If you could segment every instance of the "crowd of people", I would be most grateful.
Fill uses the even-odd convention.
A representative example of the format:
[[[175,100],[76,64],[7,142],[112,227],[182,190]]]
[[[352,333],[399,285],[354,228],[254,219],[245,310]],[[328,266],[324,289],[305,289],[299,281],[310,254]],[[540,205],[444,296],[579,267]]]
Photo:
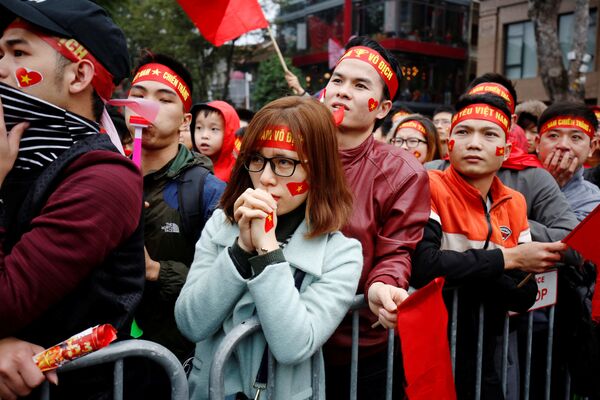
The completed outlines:
[[[112,370],[108,365],[70,372],[41,372],[31,357],[89,327],[109,323],[117,329],[119,340],[140,338],[164,345],[187,368],[191,399],[209,398],[209,371],[214,352],[233,328],[256,314],[262,329],[241,342],[224,367],[227,400],[257,398],[266,385],[268,352],[275,358],[273,399],[349,399],[352,319],[348,311],[356,295],[364,296],[367,307],[360,310],[357,399],[385,399],[388,329],[396,328],[398,306],[409,297],[409,286],[418,289],[443,276],[447,289],[460,289],[455,378],[457,399],[474,399],[479,307],[485,306],[481,392],[484,399],[519,399],[525,315],[539,295],[535,273],[558,271],[559,291],[584,294],[572,301],[557,301],[555,326],[549,328],[547,309],[534,311],[535,336],[542,341],[554,329],[553,385],[562,390],[567,384],[563,372],[569,370],[582,393],[600,399],[600,388],[593,379],[583,381],[573,366],[585,345],[593,372],[600,362],[598,326],[591,323],[589,336],[573,328],[590,319],[590,304],[595,282],[595,266],[561,241],[600,204],[600,107],[571,102],[518,101],[513,82],[493,72],[475,78],[455,105],[439,107],[430,118],[398,106],[399,66],[392,53],[368,37],[351,38],[324,89],[313,98],[291,73],[285,76],[294,94],[271,102],[257,112],[239,111],[223,100],[192,104],[194,84],[186,67],[169,55],[144,52],[132,71],[125,36],[101,7],[87,0],[0,1],[0,344],[0,399],[37,398],[42,381],[51,381],[51,395],[60,399],[112,398]],[[136,357],[125,360],[125,399],[169,399],[169,378],[155,363]],[[106,111],[114,89],[126,77],[131,82],[127,97],[135,104],[154,103],[158,114],[142,128],[140,166],[134,164],[135,108]],[[502,391],[499,364],[504,318],[510,311],[508,392]],[[397,345],[393,373],[394,397],[403,398],[405,384],[402,357]],[[313,355],[319,355],[319,391],[313,391]],[[545,346],[532,359],[534,370],[544,368]],[[531,375],[534,397],[540,394],[544,376]],[[444,292],[449,310],[453,301],[450,290]]]

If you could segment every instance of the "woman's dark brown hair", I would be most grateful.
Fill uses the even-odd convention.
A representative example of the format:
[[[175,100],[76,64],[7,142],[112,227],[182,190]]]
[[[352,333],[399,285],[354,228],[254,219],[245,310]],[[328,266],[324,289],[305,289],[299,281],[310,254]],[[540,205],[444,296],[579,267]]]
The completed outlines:
[[[236,163],[232,171],[230,181],[225,190],[220,204],[228,218],[233,223],[234,203],[247,188],[253,187],[250,176],[243,163],[256,151],[257,142],[262,132],[269,126],[284,125],[290,128],[299,157],[306,172],[310,188],[307,199],[306,216],[308,227],[308,237],[313,237],[338,230],[344,226],[352,211],[352,194],[348,188],[338,154],[336,131],[331,112],[323,105],[312,98],[289,96],[274,101],[268,104],[257,113],[247,127]]]
[[[440,152],[440,148],[439,135],[435,126],[432,121],[425,117],[421,115],[417,114],[413,114],[406,117],[402,119],[402,121],[396,128],[391,139],[390,140],[396,137],[399,128],[403,123],[411,121],[415,121],[421,123],[424,127],[427,133],[426,137],[427,145],[427,152],[426,157],[424,162],[428,162],[437,159],[441,159]]]

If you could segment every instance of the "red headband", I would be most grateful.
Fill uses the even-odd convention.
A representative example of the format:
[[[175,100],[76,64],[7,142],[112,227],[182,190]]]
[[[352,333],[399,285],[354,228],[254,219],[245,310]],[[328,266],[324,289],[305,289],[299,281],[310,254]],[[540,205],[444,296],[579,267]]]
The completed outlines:
[[[588,136],[592,139],[594,138],[594,133],[592,129],[592,125],[585,119],[580,117],[563,116],[559,116],[549,120],[541,126],[540,132],[540,136],[549,131],[555,129],[563,128],[570,129],[575,129],[580,131]]]
[[[496,95],[502,98],[506,103],[511,113],[514,114],[515,110],[515,103],[513,98],[507,88],[497,83],[491,82],[485,82],[477,85],[471,89],[468,93],[469,95],[484,94],[488,93]]]
[[[402,111],[397,111],[392,117],[392,122],[395,122],[409,115],[410,115],[410,113]]]
[[[370,48],[362,46],[351,47],[338,61],[338,65],[343,59],[357,59],[363,61],[372,66],[379,75],[380,75],[387,87],[390,95],[390,99],[393,100],[396,94],[398,87],[398,80],[396,75],[388,62],[376,51]]]
[[[156,63],[149,63],[139,68],[132,82],[132,86],[140,82],[148,81],[152,81],[164,84],[173,89],[182,102],[185,110],[187,112],[191,109],[192,100],[189,87],[184,80],[168,67],[164,65]]]
[[[43,32],[37,27],[18,18],[8,25],[6,29],[17,28],[24,29],[35,34],[59,53],[72,62],[77,62],[85,59],[91,62],[94,66],[94,76],[92,80],[92,86],[100,97],[107,102],[111,97],[115,87],[113,80],[113,75],[82,45],[76,40],[72,38],[60,38],[49,35]]]
[[[426,138],[427,138],[427,132],[425,127],[421,122],[413,120],[409,121],[403,122],[397,127],[396,131],[397,131],[402,128],[410,128],[414,129],[418,131]]]
[[[452,118],[450,135],[456,126],[463,121],[472,119],[489,121],[500,126],[504,132],[506,137],[508,133],[509,121],[505,115],[500,109],[491,106],[487,104],[472,104],[458,111]]]
[[[267,126],[261,133],[256,146],[260,148],[264,147],[277,148],[286,150],[297,151],[294,141],[292,133],[289,127],[284,125],[277,125],[275,126]]]

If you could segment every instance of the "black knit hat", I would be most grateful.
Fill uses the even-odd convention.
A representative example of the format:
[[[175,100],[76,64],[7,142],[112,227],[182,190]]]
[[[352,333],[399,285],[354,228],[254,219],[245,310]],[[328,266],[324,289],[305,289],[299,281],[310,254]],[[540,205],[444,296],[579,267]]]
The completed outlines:
[[[117,84],[130,74],[129,56],[125,36],[119,27],[112,21],[103,8],[88,0],[0,0],[0,32],[3,32],[8,24],[18,17],[57,36],[64,38],[73,38],[83,45],[114,77],[114,83]]]

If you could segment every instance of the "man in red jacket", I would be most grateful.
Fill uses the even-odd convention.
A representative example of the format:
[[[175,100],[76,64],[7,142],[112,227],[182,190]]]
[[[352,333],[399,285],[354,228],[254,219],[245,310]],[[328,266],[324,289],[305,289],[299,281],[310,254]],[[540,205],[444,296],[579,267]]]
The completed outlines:
[[[373,140],[373,131],[378,128],[389,111],[398,91],[399,70],[397,62],[391,54],[376,42],[366,37],[356,37],[347,44],[345,53],[339,61],[325,90],[324,102],[333,110],[344,108],[344,118],[338,128],[339,149],[347,180],[355,195],[353,216],[343,231],[347,236],[358,239],[363,246],[364,265],[358,292],[365,295],[369,308],[361,311],[358,376],[358,397],[368,399],[385,398],[387,331],[381,327],[372,329],[371,325],[378,321],[384,328],[393,328],[396,323],[396,308],[406,297],[411,268],[411,256],[421,237],[430,212],[430,194],[427,174],[419,162],[405,150]],[[327,398],[348,398],[351,333],[351,322],[347,317],[325,347]]]
[[[130,326],[134,309],[140,301],[144,282],[143,234],[140,223],[142,208],[141,173],[131,161],[119,153],[108,137],[99,133],[98,121],[104,107],[103,100],[109,99],[116,83],[129,74],[129,59],[124,35],[100,7],[86,0],[54,0],[36,1],[0,0],[0,92],[3,102],[0,117],[0,343],[0,397],[4,400],[27,395],[45,379],[33,361],[32,355],[92,326],[109,323],[119,330],[119,337],[124,337]],[[74,372],[60,375],[61,385],[52,391],[54,398],[88,398],[112,391],[111,377],[96,370],[83,375]]]

